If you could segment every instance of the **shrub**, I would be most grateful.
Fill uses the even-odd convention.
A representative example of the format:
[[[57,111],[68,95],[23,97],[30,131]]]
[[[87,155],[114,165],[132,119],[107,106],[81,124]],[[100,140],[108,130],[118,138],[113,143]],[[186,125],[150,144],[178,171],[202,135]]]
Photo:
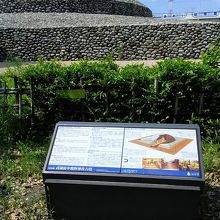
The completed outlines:
[[[220,36],[218,36],[216,40],[211,44],[209,48],[206,52],[201,54],[201,58],[203,63],[212,67],[217,68],[219,67],[220,57]]]
[[[11,69],[5,74],[4,79],[9,80],[16,77],[21,88],[32,87],[33,98],[34,114],[32,115],[28,106],[23,114],[24,125],[31,117],[34,122],[30,133],[26,132],[27,128],[22,126],[25,134],[32,134],[32,137],[38,135],[47,135],[53,128],[55,123],[60,120],[89,121],[105,121],[138,122],[197,123],[201,125],[204,136],[210,136],[216,139],[216,135],[219,131],[217,121],[219,117],[220,107],[220,74],[219,70],[202,63],[194,63],[180,59],[174,60],[166,60],[151,68],[140,65],[128,65],[123,68],[119,68],[109,57],[106,61],[94,62],[82,61],[68,66],[64,66],[55,61],[49,62],[40,61],[35,65],[24,66],[15,71]],[[212,121],[213,132],[209,132],[207,127]],[[26,101],[30,102],[30,97],[26,96]],[[12,111],[12,115],[16,117],[16,113]],[[12,124],[9,120],[6,124]],[[14,118],[9,116],[10,120]]]

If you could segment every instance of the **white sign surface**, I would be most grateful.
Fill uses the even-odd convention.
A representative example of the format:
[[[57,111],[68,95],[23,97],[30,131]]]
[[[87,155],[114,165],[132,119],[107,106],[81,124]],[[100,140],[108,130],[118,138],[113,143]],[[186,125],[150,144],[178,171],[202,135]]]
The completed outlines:
[[[51,167],[59,165],[59,168],[66,167],[70,166],[70,169],[73,165],[77,170],[85,167],[91,170],[91,167],[98,167],[100,171],[103,168],[116,168],[120,171],[124,129],[123,128],[99,127],[81,127],[59,126],[57,132],[55,140],[51,154],[48,166]]]

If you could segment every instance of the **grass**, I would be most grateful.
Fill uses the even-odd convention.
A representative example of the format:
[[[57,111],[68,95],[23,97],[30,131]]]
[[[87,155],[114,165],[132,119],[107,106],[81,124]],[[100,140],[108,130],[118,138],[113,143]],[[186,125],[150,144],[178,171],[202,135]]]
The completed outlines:
[[[203,158],[204,164],[206,171],[208,171],[214,168],[218,170],[220,170],[220,143],[204,142],[203,147]]]
[[[46,213],[45,195],[42,181],[41,177],[41,173],[47,151],[47,146],[38,146],[31,144],[23,143],[19,142],[15,147],[6,146],[8,147],[1,148],[0,169],[0,219],[31,219],[45,219]]]
[[[46,156],[49,144],[47,143],[42,145],[30,143],[19,142],[14,146],[5,146],[0,148],[0,219],[9,220],[17,220],[21,219],[36,220],[47,219],[47,213],[44,187],[42,181],[42,169]],[[214,144],[206,141],[203,145],[203,158],[206,171],[212,170],[213,166],[220,170],[220,148],[218,144]]]

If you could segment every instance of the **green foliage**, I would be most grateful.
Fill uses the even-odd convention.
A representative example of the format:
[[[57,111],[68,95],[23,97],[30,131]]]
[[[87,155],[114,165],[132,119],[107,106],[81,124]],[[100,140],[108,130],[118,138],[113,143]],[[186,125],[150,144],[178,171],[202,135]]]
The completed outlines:
[[[41,173],[47,150],[48,144],[38,145],[32,143],[28,143],[18,142],[15,146],[8,146],[0,149],[0,205],[1,209],[0,216],[1,219],[45,219],[46,209],[45,199],[41,177]]]
[[[72,90],[58,90],[56,95],[61,98],[64,99],[73,100],[71,101],[81,100],[79,99],[85,98],[85,90],[81,89],[76,89]]]
[[[202,53],[201,58],[203,63],[212,67],[217,68],[219,67],[220,57],[220,36],[218,36],[216,40],[211,44],[208,50],[204,53]]]
[[[169,120],[166,121],[172,122],[174,112],[174,108],[177,97],[178,99],[178,111],[177,122],[181,122],[185,123],[187,120],[191,119],[192,115],[201,118],[209,118],[218,119],[220,110],[219,98],[220,92],[219,88],[220,84],[220,77],[219,72],[208,66],[201,63],[196,63],[185,61],[181,59],[175,60],[166,60],[160,63],[154,67],[154,74],[158,77],[160,84],[160,88],[158,96],[157,103],[158,109],[161,109],[160,116],[162,115]]]
[[[68,66],[64,66],[55,61],[47,62],[41,60],[35,65],[22,66],[17,70],[10,69],[3,78],[9,81],[16,76],[21,87],[29,87],[32,83],[33,96],[32,100],[34,107],[33,123],[31,130],[27,131],[28,127],[20,127],[24,134],[19,133],[19,126],[18,131],[14,129],[21,137],[34,137],[47,135],[53,128],[55,123],[60,120],[89,121],[106,121],[137,122],[200,123],[204,137],[209,136],[217,140],[218,128],[218,121],[220,113],[220,71],[202,63],[193,63],[182,59],[170,60],[166,60],[151,68],[140,65],[130,65],[120,68],[113,62],[111,58],[107,58],[106,60],[95,62],[82,61]],[[4,116],[5,126],[5,133],[9,132],[6,127],[10,124],[18,125],[10,120],[17,120],[16,112],[12,110],[8,117]],[[27,107],[19,121],[24,120],[20,125],[26,125],[30,117],[30,109]],[[26,96],[26,103],[30,102],[30,97]],[[212,129],[208,129],[207,125],[209,126],[211,121]]]
[[[219,144],[215,144],[208,141],[203,144],[203,157],[204,165],[207,171],[213,169],[213,168],[217,168],[217,170],[220,170],[220,148]]]
[[[26,180],[31,176],[33,176],[37,178],[41,177],[42,166],[46,156],[47,148],[45,148],[46,144],[44,142],[43,146],[30,143],[26,143],[19,142],[18,141],[16,145],[10,145],[14,147],[12,147],[8,146],[4,148],[1,148],[0,167],[0,176],[2,180],[6,177],[11,178],[19,178],[20,181],[25,181]],[[7,170],[7,172],[4,171]]]
[[[63,120],[86,121],[148,122],[170,123],[174,122],[181,123],[199,123],[204,141],[203,149],[204,163],[207,171],[214,166],[220,169],[220,150],[219,146],[220,140],[220,72],[216,65],[210,65],[211,62],[195,63],[180,59],[174,60],[166,60],[153,67],[149,68],[142,65],[130,65],[120,68],[109,58],[103,61],[97,62],[82,61],[66,67],[55,61],[47,62],[39,60],[37,64],[10,68],[5,75],[0,76],[0,81],[6,80],[9,87],[13,87],[13,78],[17,79],[20,88],[28,88],[32,85],[33,97],[23,95],[24,108],[21,115],[12,107],[5,109],[0,108],[0,194],[0,208],[4,207],[3,212],[7,214],[0,215],[1,219],[11,219],[12,210],[18,210],[17,215],[24,219],[31,219],[34,215],[38,219],[43,219],[45,214],[45,207],[43,194],[38,194],[28,198],[28,190],[23,183],[39,180],[48,144],[43,143],[40,146],[39,142],[51,133],[56,122]],[[5,102],[11,107],[14,103],[16,98],[12,95],[8,95],[6,101],[0,95],[0,106]],[[38,142],[38,146],[22,142],[26,139],[32,139]],[[31,100],[33,102],[34,114],[32,115],[30,107]],[[13,147],[9,144],[17,142]]]
[[[19,115],[17,110],[15,110],[14,104],[16,103],[16,99],[14,94],[4,94],[6,95],[1,94],[0,97],[0,124],[1,122],[0,131],[0,144],[2,144],[2,142],[9,142],[9,143],[25,137],[29,128],[30,125],[28,117],[30,116],[30,108],[26,105],[30,103],[30,99],[27,95],[23,95],[23,103],[24,105],[23,110],[21,115]],[[7,85],[6,89],[11,87],[14,88],[14,84],[12,79],[5,76],[4,75],[1,79],[0,77],[0,88],[4,87],[3,83],[1,83],[3,80],[7,80]]]

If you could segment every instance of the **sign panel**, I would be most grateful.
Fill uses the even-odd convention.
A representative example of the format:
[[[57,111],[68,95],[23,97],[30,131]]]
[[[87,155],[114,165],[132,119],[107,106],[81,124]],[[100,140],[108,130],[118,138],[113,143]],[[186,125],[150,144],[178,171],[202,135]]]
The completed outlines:
[[[156,128],[155,127],[149,128],[145,126],[141,127],[125,126],[94,126],[58,125],[56,130],[47,166],[47,170],[87,172],[104,172],[126,174],[151,175],[192,177],[199,178],[201,177],[199,156],[197,134],[197,129],[187,128]]]
[[[76,171],[99,172],[120,172],[121,162],[121,156],[122,150],[124,129],[115,127],[82,127],[62,126],[58,126],[58,128],[52,150],[47,170],[65,170]]]
[[[166,175],[173,176],[185,176],[200,177],[200,169],[198,152],[197,145],[197,141],[196,130],[186,129],[165,129],[131,128],[126,128],[125,131],[123,155],[123,161],[121,169],[121,173],[146,174]]]

